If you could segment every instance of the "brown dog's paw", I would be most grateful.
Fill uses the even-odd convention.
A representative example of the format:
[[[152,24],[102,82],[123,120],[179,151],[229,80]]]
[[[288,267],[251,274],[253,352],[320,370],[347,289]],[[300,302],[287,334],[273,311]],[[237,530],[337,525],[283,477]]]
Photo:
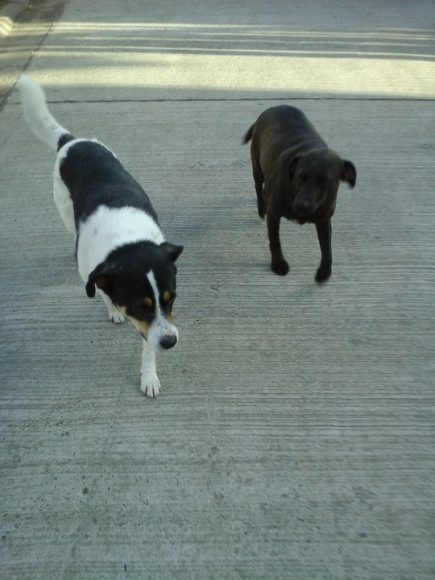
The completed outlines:
[[[276,274],[281,276],[285,276],[289,271],[289,268],[290,270],[288,263],[284,260],[282,260],[278,262],[272,262],[271,265],[271,270]]]
[[[315,281],[318,283],[322,283],[326,281],[330,276],[332,272],[332,271],[331,267],[319,267],[316,273],[315,277]]]

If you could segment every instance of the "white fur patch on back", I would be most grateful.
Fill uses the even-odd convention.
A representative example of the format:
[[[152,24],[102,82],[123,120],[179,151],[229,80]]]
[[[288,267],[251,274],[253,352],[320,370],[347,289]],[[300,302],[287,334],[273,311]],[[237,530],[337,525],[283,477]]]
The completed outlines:
[[[120,246],[141,241],[149,241],[158,244],[164,243],[164,237],[159,227],[150,215],[139,209],[131,207],[113,208],[101,206],[85,221],[80,223],[78,233],[77,259],[79,271],[82,279],[86,282],[90,274],[98,264],[104,261],[108,254]]]

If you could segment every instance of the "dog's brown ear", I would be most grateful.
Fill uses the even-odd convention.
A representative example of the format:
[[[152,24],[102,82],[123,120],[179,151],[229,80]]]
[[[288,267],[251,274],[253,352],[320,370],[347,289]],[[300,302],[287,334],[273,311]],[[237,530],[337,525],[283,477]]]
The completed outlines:
[[[297,167],[301,158],[301,154],[299,154],[291,159],[288,168],[290,179],[293,179],[296,172]]]
[[[175,263],[175,262],[184,249],[183,246],[177,245],[172,244],[168,242],[163,242],[160,246],[160,247],[165,253],[171,261]]]
[[[115,265],[107,262],[103,262],[96,267],[91,273],[88,278],[86,285],[86,290],[87,296],[91,298],[95,297],[96,287],[102,290],[106,293],[110,292],[112,282],[112,278],[115,271]]]
[[[352,189],[355,186],[357,174],[356,169],[352,162],[351,162],[347,160],[343,160],[343,169],[341,177],[341,181],[346,181]]]

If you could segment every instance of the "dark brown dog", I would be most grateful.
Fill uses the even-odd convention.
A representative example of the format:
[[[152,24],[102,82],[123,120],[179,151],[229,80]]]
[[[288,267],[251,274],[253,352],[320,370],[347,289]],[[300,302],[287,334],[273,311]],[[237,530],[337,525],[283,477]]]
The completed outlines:
[[[337,192],[341,180],[345,181],[353,188],[356,181],[356,169],[350,161],[344,160],[327,146],[302,111],[290,106],[277,106],[264,111],[247,133],[244,139],[244,144],[251,140],[251,155],[259,216],[263,219],[267,212],[267,225],[271,255],[271,270],[279,275],[287,275],[289,267],[282,253],[279,235],[280,217],[294,220],[301,224],[308,222],[315,224],[321,250],[321,261],[315,277],[316,282],[323,282],[330,276],[332,263],[331,238],[331,218],[335,211]]]

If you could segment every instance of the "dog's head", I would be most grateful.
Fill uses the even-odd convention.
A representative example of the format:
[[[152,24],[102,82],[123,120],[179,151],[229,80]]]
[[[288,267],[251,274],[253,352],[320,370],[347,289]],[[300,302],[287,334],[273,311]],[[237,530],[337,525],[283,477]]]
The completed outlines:
[[[356,182],[356,169],[350,161],[344,160],[331,149],[320,149],[301,153],[291,160],[289,166],[289,174],[294,193],[292,208],[296,216],[301,219],[308,219],[316,214],[319,210],[326,211],[335,207],[336,197],[340,181],[346,181],[352,189]]]
[[[88,297],[94,297],[96,287],[103,291],[117,307],[132,323],[144,339],[157,351],[172,348],[178,342],[178,332],[173,322],[172,311],[176,294],[176,270],[175,262],[183,250],[183,246],[178,246],[165,242],[159,245],[149,242],[140,242],[120,247],[112,252],[89,276],[86,288]]]

